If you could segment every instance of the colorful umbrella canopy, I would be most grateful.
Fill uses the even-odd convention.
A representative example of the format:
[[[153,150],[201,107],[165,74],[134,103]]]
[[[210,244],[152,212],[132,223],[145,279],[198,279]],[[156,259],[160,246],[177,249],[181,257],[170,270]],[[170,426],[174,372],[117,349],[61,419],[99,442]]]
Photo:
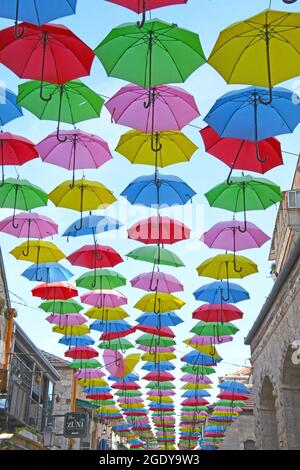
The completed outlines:
[[[60,327],[71,327],[75,326],[82,325],[88,321],[82,315],[78,314],[68,314],[62,315],[56,314],[52,314],[45,318],[50,324],[54,324],[59,326]]]
[[[95,248],[97,243],[96,236],[98,233],[107,232],[111,230],[117,230],[123,225],[117,220],[113,218],[105,216],[97,215],[93,215],[91,214],[87,216],[82,218],[82,228],[78,230],[78,226],[80,225],[80,220],[76,221],[69,226],[63,234],[62,236],[67,237],[76,237],[89,235],[93,236]]]
[[[83,335],[78,337],[74,336],[64,336],[58,341],[60,345],[61,344],[68,346],[69,348],[73,346],[76,347],[80,347],[93,345],[95,342],[92,338],[87,335]]]
[[[122,352],[126,352],[125,351],[134,347],[134,345],[124,338],[117,338],[119,339],[115,339],[108,341],[103,341],[99,343],[98,348],[100,349],[119,350]]]
[[[43,88],[44,92],[47,96],[51,96],[51,100],[46,102],[40,98],[40,81],[30,81],[18,86],[19,92],[17,100],[18,104],[34,114],[40,119],[57,121],[57,139],[61,141],[65,141],[66,135],[63,140],[59,135],[60,122],[64,122],[74,125],[79,122],[99,117],[104,102],[103,98],[86,86],[79,80],[74,80],[61,85],[57,85],[49,83],[44,83]]]
[[[75,360],[67,366],[74,369],[93,369],[97,367],[100,367],[101,365],[98,360],[94,359],[86,359],[82,360]]]
[[[69,270],[59,263],[42,263],[38,265],[34,264],[25,270],[21,275],[26,278],[30,281],[35,281],[49,283],[59,282],[64,281],[68,281],[73,275]]]
[[[247,300],[250,298],[249,294],[243,287],[231,282],[230,282],[228,286],[227,282],[221,281],[217,281],[209,284],[204,285],[197,290],[193,294],[196,300],[197,300],[214,304],[227,303],[237,303],[241,301]],[[223,295],[226,291],[227,296]]]
[[[175,130],[179,131],[190,122],[199,116],[199,112],[195,100],[191,95],[181,88],[168,86],[158,86],[151,89],[152,100],[148,109],[144,105],[148,99],[148,91],[144,88],[130,84],[120,89],[110,100],[108,100],[105,104],[111,115],[114,122],[139,130],[145,133]]]
[[[227,342],[231,342],[233,338],[231,336],[227,335],[220,336],[218,340],[214,335],[208,335],[198,336],[196,335],[191,338],[184,341],[187,344],[192,347],[196,349],[201,348],[205,346],[216,344],[222,344]],[[210,350],[213,351],[213,348]]]
[[[118,338],[122,331],[126,332],[126,336],[128,330],[130,326],[128,322],[124,320],[112,321],[106,321],[106,322],[95,320],[91,325],[91,329],[107,333],[116,333]]]
[[[0,125],[3,126],[13,120],[23,116],[22,109],[17,103],[17,96],[12,92],[6,88],[1,90],[1,96],[2,100],[0,108]]]
[[[235,381],[225,381],[218,385],[219,389],[231,391],[234,393],[236,392],[239,393],[250,394],[250,392],[248,388],[242,383]]]
[[[211,277],[215,279],[243,278],[247,276],[258,272],[257,265],[248,258],[241,256],[236,256],[233,254],[220,254],[208,259],[198,266],[197,269],[198,275],[201,276]]]
[[[181,179],[176,176],[170,175],[162,175],[158,174],[155,176],[142,176],[131,182],[121,194],[124,197],[133,205],[141,205],[149,207],[154,207],[158,206],[162,208],[169,207],[176,205],[185,205],[196,193]]]
[[[94,274],[88,273],[90,272],[85,273],[79,277],[76,281],[76,286],[78,287],[85,288],[90,290],[99,289],[105,289],[110,290],[126,285],[126,279],[120,274],[115,271],[107,269],[97,269]]]
[[[12,165],[17,166],[22,165],[38,157],[38,153],[34,145],[31,141],[24,137],[12,134],[8,132],[1,132],[0,135],[0,162],[2,169],[2,185],[4,182],[4,166]]]
[[[131,163],[149,165],[157,167],[165,167],[174,164],[184,162],[188,162],[198,148],[184,133],[177,131],[170,131],[151,133],[145,133],[135,130],[131,130],[122,135],[116,148],[116,151],[128,159]]]
[[[58,324],[58,325],[54,326],[52,330],[53,332],[58,333],[65,336],[80,336],[88,334],[90,331],[89,327],[85,324],[77,326],[76,325],[72,326],[68,325],[64,326]],[[86,368],[82,364],[80,368]],[[98,364],[93,366],[94,367],[98,367]]]
[[[205,304],[194,311],[192,315],[193,319],[197,319],[206,322],[219,322],[224,323],[236,320],[243,319],[243,313],[240,309],[233,305],[227,304],[224,305],[220,304]]]
[[[46,301],[39,305],[39,309],[40,308],[46,312],[49,313],[49,312],[54,313],[62,314],[73,313],[77,313],[84,309],[83,308],[79,303],[72,299],[68,299],[70,300],[54,300]]]
[[[78,290],[71,285],[65,282],[55,282],[50,284],[48,283],[41,284],[31,290],[33,296],[42,298],[46,300],[53,300],[57,299],[62,300],[67,300],[78,295]]]
[[[152,347],[154,343],[153,344],[154,339],[158,343],[155,345],[159,348],[160,347],[167,347],[171,346],[176,345],[175,339],[171,339],[166,337],[162,337],[158,336],[159,337],[155,338],[156,335],[147,334],[143,334],[143,335],[136,339],[136,343],[142,345],[146,346],[151,348]]]
[[[130,228],[128,230],[128,238],[147,244],[173,244],[190,238],[191,231],[187,226],[180,222],[167,216],[162,216],[153,216],[147,219],[144,219],[136,223]]]
[[[123,378],[129,375],[134,369],[138,363],[140,359],[141,354],[131,354],[124,358],[122,354],[118,351],[113,351],[108,349],[104,351],[103,358],[105,365],[106,369],[116,378]]]
[[[130,281],[132,287],[138,288],[146,291],[151,292],[157,291],[171,294],[172,293],[185,290],[183,286],[177,278],[172,275],[161,272],[157,272],[153,273],[148,273],[140,274]]]
[[[104,372],[97,368],[92,368],[90,369],[82,369],[82,370],[75,373],[75,377],[78,379],[88,380],[101,378],[105,376]]]
[[[23,243],[17,247],[10,251],[10,252],[16,259],[20,260],[29,261],[35,263],[39,266],[39,263],[56,262],[66,257],[63,253],[54,243],[37,240],[30,240],[28,245],[28,242]]]
[[[175,335],[171,329],[167,327],[162,328],[159,330],[156,329],[152,327],[143,325],[136,325],[135,329],[143,332],[148,333],[151,335],[159,336],[162,337],[173,338],[176,336]]]
[[[230,323],[222,324],[211,322],[212,323],[199,322],[192,328],[191,332],[192,332],[199,336],[221,336],[233,335],[239,331],[237,327]],[[218,335],[216,333],[218,330]]]
[[[228,83],[240,83],[269,86],[270,92],[270,97],[264,104],[272,103],[272,86],[276,84],[299,75],[300,71],[298,66],[299,58],[299,52],[297,46],[300,40],[300,14],[286,11],[275,11],[267,9],[257,15],[232,25],[221,32],[208,60],[210,64],[221,74]],[[282,58],[280,67],[278,67],[278,57]]]
[[[61,131],[60,134],[62,142],[57,141],[56,131],[51,134],[40,142],[36,147],[37,151],[44,162],[52,164],[73,171],[73,184],[75,179],[75,170],[82,169],[97,169],[113,157],[112,156],[108,144],[100,137],[77,129],[66,131]]]
[[[171,326],[176,326],[184,321],[174,313],[172,312],[162,314],[152,313],[145,313],[135,320],[141,325],[146,325],[156,327],[159,331],[162,327]],[[158,340],[153,342],[153,349],[156,347]]]
[[[145,247],[138,248],[125,255],[136,260],[148,262],[152,264],[161,265],[166,265],[176,267],[180,267],[184,266],[183,262],[181,261],[179,257],[169,250],[166,249],[159,246],[149,246]]]
[[[110,308],[102,308],[100,309],[96,307],[93,307],[88,310],[85,313],[86,316],[91,319],[98,319],[103,321],[120,320],[121,320],[130,316],[120,307]]]
[[[184,306],[186,303],[172,294],[160,292],[153,293],[147,294],[140,299],[133,307],[145,312],[154,312],[159,313],[169,312],[172,310],[178,310]]]
[[[102,245],[96,245],[96,251],[94,245],[85,245],[69,255],[67,258],[72,265],[84,267],[91,269],[101,268],[106,267],[112,267],[124,261],[123,260],[120,255],[112,248],[108,246]]]
[[[121,293],[116,290],[108,290],[102,289],[104,290],[95,290],[81,296],[81,301],[86,304],[91,305],[95,307],[101,308],[105,307],[112,308],[119,307],[123,305],[127,304],[127,298]]]

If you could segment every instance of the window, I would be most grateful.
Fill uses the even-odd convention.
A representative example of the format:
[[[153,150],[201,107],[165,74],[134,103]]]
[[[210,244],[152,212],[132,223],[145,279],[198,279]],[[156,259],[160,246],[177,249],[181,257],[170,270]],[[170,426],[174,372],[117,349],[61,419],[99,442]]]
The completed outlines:
[[[300,208],[300,191],[296,190],[294,191],[288,191],[288,208]]]
[[[256,450],[255,447],[255,441],[251,440],[248,440],[244,442],[244,450]]]

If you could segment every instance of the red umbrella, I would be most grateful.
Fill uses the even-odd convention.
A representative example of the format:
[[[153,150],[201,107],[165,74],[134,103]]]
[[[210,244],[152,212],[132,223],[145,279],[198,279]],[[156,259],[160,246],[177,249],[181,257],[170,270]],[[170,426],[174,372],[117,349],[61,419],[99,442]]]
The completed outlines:
[[[142,376],[142,380],[152,381],[161,382],[171,381],[175,380],[175,377],[170,373],[166,371],[160,371],[159,373],[157,372],[150,372],[143,377]]]
[[[241,319],[243,318],[243,313],[240,309],[233,305],[229,304],[205,304],[195,310],[192,315],[192,318],[195,319],[201,320],[205,322],[219,322],[223,323]]]
[[[0,132],[0,163],[2,167],[2,185],[4,181],[4,165],[12,165],[17,166],[22,165],[33,159],[38,158],[38,153],[35,148],[34,144],[29,140],[24,137],[12,134],[8,132]]]
[[[109,393],[104,393],[102,394],[87,394],[86,397],[87,399],[96,400],[108,400],[113,398],[113,395]]]
[[[209,125],[200,131],[204,143],[206,152],[216,157],[231,168],[228,178],[228,182],[233,169],[253,171],[259,173],[264,173],[275,167],[283,164],[281,145],[279,141],[273,137],[260,141],[256,142],[239,139],[227,138],[220,137]]]
[[[115,389],[122,390],[137,390],[141,388],[137,383],[133,382],[115,382],[111,387]]]
[[[175,335],[172,330],[168,327],[163,327],[159,329],[158,329],[154,327],[143,325],[136,325],[134,329],[139,330],[145,333],[152,334],[158,336],[164,337],[175,338]]]
[[[97,244],[95,245],[86,245],[82,247],[70,254],[67,258],[72,265],[79,266],[91,269],[113,267],[124,261],[119,254],[111,247]]]
[[[136,327],[134,326],[127,330],[122,331],[118,332],[105,332],[100,336],[99,340],[102,341],[107,341],[120,338],[125,337],[136,332]]]
[[[198,399],[192,398],[188,398],[184,400],[181,403],[182,406],[190,406],[194,407],[208,405],[209,403],[206,399],[202,398],[196,398]]]
[[[249,394],[237,393],[230,391],[222,391],[217,397],[221,399],[226,400],[236,401],[245,400],[249,399]]]
[[[184,224],[178,221],[165,216],[154,216],[140,221],[132,226],[128,231],[128,238],[139,241],[145,244],[173,244],[190,238],[191,230]]]
[[[44,283],[39,285],[31,290],[33,296],[41,298],[47,300],[67,300],[78,295],[78,290],[71,285],[65,282],[57,282],[53,283]]]
[[[0,62],[13,71],[20,78],[27,78],[41,81],[41,98],[47,101],[52,97],[44,98],[42,94],[42,89],[44,81],[56,84],[63,84],[71,80],[84,76],[89,75],[92,63],[94,59],[94,52],[70,30],[62,25],[47,24],[40,26],[36,26],[29,23],[23,23],[19,26],[24,30],[24,34],[21,40],[15,36],[15,27],[11,27],[0,31]]]
[[[100,354],[92,348],[88,347],[73,347],[64,353],[65,357],[68,357],[74,359],[89,359],[97,357]]]

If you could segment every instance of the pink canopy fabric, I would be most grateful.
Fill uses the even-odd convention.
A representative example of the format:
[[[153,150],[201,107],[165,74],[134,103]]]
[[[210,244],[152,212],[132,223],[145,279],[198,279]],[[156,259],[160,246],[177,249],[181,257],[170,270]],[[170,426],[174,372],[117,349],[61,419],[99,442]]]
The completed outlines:
[[[51,324],[53,324],[63,326],[70,326],[81,325],[85,323],[87,323],[87,319],[82,315],[78,314],[62,314],[64,315],[56,314],[52,314],[48,316],[47,315],[46,320]]]
[[[103,307],[108,308],[113,308],[121,306],[127,304],[127,298],[121,293],[116,290],[106,290],[97,290],[89,292],[81,296],[81,301],[86,304],[94,306],[99,308]]]
[[[190,374],[186,374],[182,376],[180,380],[184,382],[190,383],[207,384],[211,384],[212,382],[210,378],[206,376],[200,377],[195,376],[197,375]]]
[[[24,212],[3,219],[0,223],[0,231],[13,236],[20,238],[32,238],[41,239],[58,234],[58,226],[53,220],[46,216],[36,213]]]
[[[173,390],[168,390],[156,389],[152,389],[147,392],[147,394],[149,397],[154,396],[172,396],[176,395],[176,392]]]
[[[61,130],[60,135],[63,140],[66,136],[66,141],[61,143],[61,142],[57,140],[56,131],[51,134],[36,145],[36,148],[43,161],[69,170],[76,169],[96,169],[111,159],[112,157],[108,144],[103,139],[98,136],[77,129],[72,130]]]
[[[175,347],[171,346],[165,347],[155,346],[155,349],[156,353],[164,353],[173,352],[177,349]],[[143,345],[139,345],[138,349],[143,351],[152,352],[153,348],[154,347]]]
[[[156,272],[154,273],[150,272],[148,273],[144,273],[137,276],[130,281],[132,287],[138,288],[149,292],[158,291],[160,292],[171,293],[179,292],[184,290],[183,286],[180,282],[175,276],[161,272]]]
[[[234,338],[231,336],[222,336],[218,337],[212,336],[202,336],[194,335],[190,340],[190,345],[195,345],[200,346],[204,345],[217,344],[222,344],[227,342],[231,342]]]
[[[105,375],[105,373],[99,369],[97,368],[95,369],[83,369],[75,373],[75,377],[78,379],[90,379],[103,378]]]
[[[148,101],[148,90],[135,85],[130,84],[122,88],[109,100],[105,104],[111,115],[114,122],[115,122],[146,133],[166,131],[172,130],[176,131],[180,130],[200,115],[199,111],[194,98],[184,90],[178,87],[164,85],[153,87],[152,92],[153,101],[149,108],[145,108],[144,103]]]

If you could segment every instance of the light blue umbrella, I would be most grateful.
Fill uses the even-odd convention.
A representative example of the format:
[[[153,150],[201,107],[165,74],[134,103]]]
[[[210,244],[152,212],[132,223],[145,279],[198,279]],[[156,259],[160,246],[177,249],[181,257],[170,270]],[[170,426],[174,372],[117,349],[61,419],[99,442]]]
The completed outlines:
[[[98,331],[107,333],[108,332],[112,333],[124,331],[131,329],[131,325],[127,322],[123,320],[117,321],[106,321],[96,320],[90,325],[90,329]]]
[[[199,397],[206,397],[210,396],[210,393],[208,391],[199,389],[201,390],[186,390],[182,395],[182,397],[192,398]]]
[[[78,231],[78,227],[81,223],[80,219],[76,221],[69,226],[63,234],[62,236],[67,237],[77,237],[89,235],[93,235],[95,239],[96,234],[110,231],[119,229],[123,225],[117,220],[113,218],[105,216],[95,215],[90,214],[82,219],[82,227]]]
[[[220,389],[233,392],[235,393],[250,394],[250,392],[248,388],[243,384],[239,382],[233,381],[226,381],[217,386],[220,388]]]
[[[161,313],[159,314],[153,313],[149,313],[147,312],[138,317],[136,320],[140,325],[144,325],[156,327],[158,330],[162,327],[171,326],[175,326],[181,323],[183,323],[183,321],[176,313],[172,312]]]
[[[109,375],[108,380],[111,380],[115,382],[134,382],[139,380],[139,377],[136,375],[132,373],[127,376],[123,378],[116,378],[112,376],[110,376]]]
[[[161,361],[163,362],[156,362],[158,363],[152,362],[146,362],[142,367],[143,370],[152,371],[163,371],[174,370],[175,368],[175,366],[169,362],[165,361],[167,362]]]
[[[73,346],[77,347],[93,345],[95,342],[91,337],[87,335],[77,336],[69,336],[65,335],[67,336],[63,336],[59,339],[59,343],[62,344],[66,345],[70,347]]]
[[[182,362],[185,362],[189,364],[196,365],[204,365],[202,366],[211,365],[216,365],[216,363],[221,362],[222,359],[217,358],[209,356],[200,352],[196,351],[192,351],[181,358]]]
[[[194,190],[189,187],[183,180],[176,176],[170,175],[162,175],[158,174],[156,177],[152,175],[142,176],[132,181],[120,195],[124,197],[133,205],[142,205],[148,207],[155,207],[160,206],[160,208],[169,207],[176,205],[185,205],[196,194]]]
[[[213,304],[230,303],[238,303],[238,302],[250,299],[250,295],[244,288],[237,284],[229,282],[229,283],[222,281],[216,281],[211,283],[204,285],[194,292],[193,294],[196,300],[206,302]]]
[[[30,281],[34,281],[50,283],[55,282],[68,281],[74,274],[59,263],[49,263],[33,264],[22,273],[21,275],[26,278]]]
[[[0,126],[3,126],[13,120],[22,116],[23,116],[22,108],[17,104],[16,100],[17,96],[12,92],[4,87],[0,87]]]
[[[97,386],[95,387],[85,387],[83,388],[83,392],[87,394],[102,394],[110,392],[112,390],[110,386],[104,387]]]

